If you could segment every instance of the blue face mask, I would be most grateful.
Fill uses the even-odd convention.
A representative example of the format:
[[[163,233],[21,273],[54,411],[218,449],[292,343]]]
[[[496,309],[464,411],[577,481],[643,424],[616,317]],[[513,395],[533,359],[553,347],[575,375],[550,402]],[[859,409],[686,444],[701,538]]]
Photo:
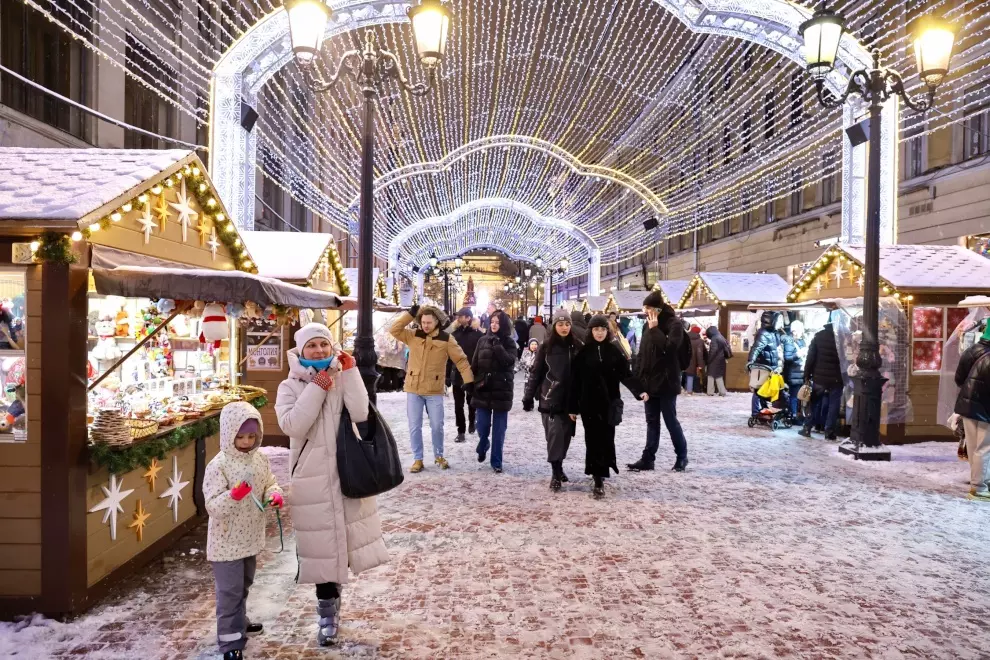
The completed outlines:
[[[312,367],[319,371],[327,370],[336,364],[337,356],[332,356],[329,358],[318,360],[310,360],[300,357],[299,360],[300,364],[305,367]]]

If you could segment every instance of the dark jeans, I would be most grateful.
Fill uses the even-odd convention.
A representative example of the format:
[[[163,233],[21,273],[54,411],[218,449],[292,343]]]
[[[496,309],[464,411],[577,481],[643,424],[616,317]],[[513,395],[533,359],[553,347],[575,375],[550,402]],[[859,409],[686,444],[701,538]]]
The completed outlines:
[[[492,468],[501,469],[504,443],[507,428],[508,416],[508,411],[494,411],[490,409],[480,408],[478,412],[478,427],[479,441],[476,452],[480,455],[486,453],[491,449],[490,461]]]
[[[651,396],[645,404],[645,410],[647,425],[647,440],[642,459],[646,463],[653,464],[659,447],[661,418],[671,436],[671,439],[677,459],[687,459],[687,443],[676,414],[676,401],[677,395],[662,395],[655,397]]]
[[[456,425],[458,434],[464,434],[466,430],[464,406],[467,402],[469,420],[472,427],[475,425],[476,415],[475,409],[470,405],[472,398],[471,394],[466,393],[462,385],[454,384],[453,389]]]
[[[838,421],[843,403],[843,386],[838,386],[823,392],[816,393],[812,401],[812,408],[819,411],[817,415],[810,415],[805,422],[805,429],[810,431],[813,424],[818,421],[824,424],[824,430],[826,434],[833,434],[837,432]]]

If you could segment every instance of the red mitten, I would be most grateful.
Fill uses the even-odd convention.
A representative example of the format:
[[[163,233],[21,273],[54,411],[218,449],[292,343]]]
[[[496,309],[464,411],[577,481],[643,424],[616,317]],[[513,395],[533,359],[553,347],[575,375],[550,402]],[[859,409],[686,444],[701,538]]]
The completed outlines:
[[[354,359],[351,355],[344,352],[341,352],[338,358],[341,364],[342,371],[348,370],[357,365]]]
[[[330,389],[333,385],[333,379],[327,371],[320,371],[311,381],[326,391]]]
[[[250,493],[252,489],[250,485],[242,481],[236,485],[231,491],[231,497],[236,501],[240,501]]]
[[[275,492],[270,495],[268,503],[271,506],[279,509],[283,507],[284,501],[282,496],[279,492]]]

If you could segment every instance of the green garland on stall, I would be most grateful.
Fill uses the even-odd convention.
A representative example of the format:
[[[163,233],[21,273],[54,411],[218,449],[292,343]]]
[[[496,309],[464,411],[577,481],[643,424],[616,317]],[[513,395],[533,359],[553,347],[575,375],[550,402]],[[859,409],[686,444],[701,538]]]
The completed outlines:
[[[103,444],[94,444],[90,446],[90,460],[98,466],[106,468],[111,474],[123,474],[139,467],[148,467],[153,459],[164,460],[169,452],[182,448],[199,439],[211,436],[219,432],[219,415],[185,425],[169,433],[147,440],[139,441],[127,447],[116,448]],[[268,401],[264,395],[249,401],[253,405],[259,409],[267,405]]]
[[[35,253],[35,259],[40,262],[67,265],[74,264],[78,259],[72,249],[71,240],[68,235],[51,231],[44,231],[38,239],[38,247]]]

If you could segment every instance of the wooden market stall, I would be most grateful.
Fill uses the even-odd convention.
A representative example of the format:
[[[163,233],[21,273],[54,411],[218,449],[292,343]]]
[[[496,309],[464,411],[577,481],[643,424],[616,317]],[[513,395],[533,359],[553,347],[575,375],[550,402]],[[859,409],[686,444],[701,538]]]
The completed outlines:
[[[613,311],[617,311],[612,300],[611,296],[589,296],[582,301],[581,309],[581,313],[586,314],[607,314]]]
[[[645,291],[617,290],[611,294],[609,306],[610,310],[621,314],[628,315],[643,313],[643,302],[649,292]]]
[[[236,389],[236,334],[221,302],[246,289],[244,278],[257,278],[251,257],[226,213],[196,154],[183,151],[0,149],[0,275],[7,291],[19,286],[0,321],[3,394],[11,432],[0,435],[0,572],[0,616],[38,612],[55,615],[81,612],[121,577],[143,565],[198,522],[202,514],[201,481],[206,462],[218,451],[217,408],[236,397],[264,405],[263,393]],[[226,277],[209,297],[175,301],[182,279],[195,273]],[[133,278],[128,289],[108,286],[128,274]],[[264,290],[288,284],[265,280]]]
[[[749,376],[745,366],[760,313],[749,309],[750,305],[762,303],[782,303],[787,301],[789,286],[783,278],[775,274],[732,273],[727,272],[715,273],[703,272],[696,275],[687,286],[676,306],[684,317],[697,322],[702,326],[715,325],[730,344],[734,357],[728,361],[725,382],[729,391],[749,391]]]
[[[653,290],[661,292],[665,302],[676,308],[692,280],[662,280],[655,283]]]
[[[251,254],[260,275],[302,286],[346,296],[350,295],[350,288],[332,235],[327,233],[255,231],[243,231],[240,235]],[[277,326],[276,321],[266,317],[254,320],[240,330],[241,347],[239,358],[241,379],[244,384],[275,392],[278,386],[288,376],[288,364],[285,358],[285,351],[292,347],[292,336],[299,325]],[[266,430],[265,445],[288,445],[288,436],[279,428],[274,406],[261,410]],[[321,320],[330,326],[337,342],[342,343],[343,324],[339,322],[341,310],[327,311]]]
[[[884,441],[891,444],[954,439],[937,415],[939,380],[943,347],[957,325],[965,319],[969,309],[958,305],[965,297],[990,294],[990,260],[960,246],[889,245],[880,247],[881,312],[880,337],[885,373],[890,379],[886,387],[884,400],[885,412],[898,406],[909,412],[902,422],[885,424],[882,428]],[[862,305],[865,251],[861,246],[835,245],[826,250],[805,272],[788,294],[788,300],[797,303],[826,299],[840,302],[847,299],[853,307]],[[853,332],[846,343],[839,337],[839,349],[849,363],[855,362],[857,334]],[[902,405],[904,396],[911,402],[909,407]],[[899,324],[893,316],[895,312],[902,320]],[[853,317],[852,330],[856,329],[857,320]]]

